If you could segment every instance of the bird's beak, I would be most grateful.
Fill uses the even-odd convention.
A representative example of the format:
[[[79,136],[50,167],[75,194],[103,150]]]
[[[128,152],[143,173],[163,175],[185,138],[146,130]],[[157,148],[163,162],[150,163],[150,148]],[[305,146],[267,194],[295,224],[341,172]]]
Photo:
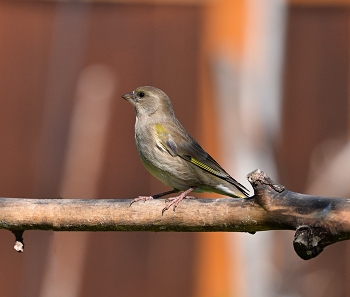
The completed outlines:
[[[133,92],[131,92],[126,94],[125,94],[121,96],[122,98],[131,103],[135,102],[134,101],[134,99]]]

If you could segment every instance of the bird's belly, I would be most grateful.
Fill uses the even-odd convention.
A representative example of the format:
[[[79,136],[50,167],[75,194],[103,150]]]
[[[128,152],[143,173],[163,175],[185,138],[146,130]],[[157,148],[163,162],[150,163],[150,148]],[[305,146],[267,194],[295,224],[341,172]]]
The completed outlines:
[[[189,176],[194,176],[185,171],[188,165],[187,162],[176,156],[174,157],[170,155],[167,151],[163,151],[155,146],[152,148],[148,146],[147,148],[140,149],[138,151],[142,162],[146,169],[155,177],[165,184],[175,189],[182,190],[186,190],[190,187],[195,185],[196,181],[189,180]],[[148,150],[147,154],[144,154],[145,149]]]
[[[155,166],[151,163],[146,161],[142,161],[147,170],[155,177],[166,185],[167,185],[175,189],[182,190],[186,190],[191,186],[189,182],[186,182],[186,177],[185,173],[177,171],[176,168],[172,167],[171,169],[163,163],[161,166]]]

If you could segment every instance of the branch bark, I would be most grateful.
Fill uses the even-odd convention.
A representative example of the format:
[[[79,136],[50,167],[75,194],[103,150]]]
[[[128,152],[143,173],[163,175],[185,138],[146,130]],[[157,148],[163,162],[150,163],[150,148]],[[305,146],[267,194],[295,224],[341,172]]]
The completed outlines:
[[[167,232],[171,231],[182,232],[209,232],[214,231],[254,233],[258,231],[277,230],[296,230],[293,243],[296,253],[304,260],[310,259],[321,253],[324,247],[339,241],[350,239],[350,199],[324,197],[305,195],[289,191],[282,186],[274,182],[263,172],[258,169],[248,175],[248,180],[253,185],[255,196],[245,199],[222,198],[218,199],[185,199],[174,212],[170,210],[165,212],[163,217],[161,211],[164,206],[164,198],[145,202],[138,202],[129,207],[131,199],[38,199],[0,198],[0,228],[7,229],[13,232],[16,237],[15,250],[22,252],[24,247],[22,235],[25,230],[84,231],[144,231]]]

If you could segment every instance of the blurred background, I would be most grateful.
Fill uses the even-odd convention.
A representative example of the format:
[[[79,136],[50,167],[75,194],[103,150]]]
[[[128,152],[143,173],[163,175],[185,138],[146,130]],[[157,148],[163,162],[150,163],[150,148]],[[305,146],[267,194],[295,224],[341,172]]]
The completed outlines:
[[[242,184],[251,187],[244,176],[258,167],[292,191],[335,197],[350,197],[349,97],[350,0],[246,0],[42,1],[22,1],[0,1],[0,196],[40,198],[131,198],[169,190],[144,169],[137,155],[133,134],[135,115],[132,106],[119,97],[141,85],[153,85],[165,91],[171,98],[178,118],[187,129],[217,161]],[[24,238],[27,247],[22,255],[13,250],[14,236],[8,231],[0,229],[0,296],[50,297],[129,296],[258,297],[350,296],[350,243],[342,242],[329,247],[317,258],[306,262],[298,258],[292,249],[293,231],[262,232],[257,234],[110,232],[102,233],[25,231]],[[205,194],[200,197],[214,198],[218,195]]]

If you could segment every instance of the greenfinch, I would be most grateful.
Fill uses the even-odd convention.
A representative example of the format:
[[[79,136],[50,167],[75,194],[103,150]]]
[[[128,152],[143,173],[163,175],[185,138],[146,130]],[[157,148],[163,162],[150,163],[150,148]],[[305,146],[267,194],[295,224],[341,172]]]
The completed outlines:
[[[228,174],[198,143],[184,128],[175,116],[171,102],[166,93],[159,89],[151,86],[142,86],[129,93],[121,97],[133,105],[136,113],[135,134],[136,147],[143,164],[150,173],[166,185],[171,186],[173,190],[151,196],[140,196],[132,201],[130,205],[137,201],[155,199],[173,193],[184,191],[179,195],[168,199],[169,203],[162,209],[162,214],[172,206],[174,211],[180,202],[185,198],[195,198],[187,195],[191,192],[212,192],[236,198],[244,198],[248,197],[248,190]]]

